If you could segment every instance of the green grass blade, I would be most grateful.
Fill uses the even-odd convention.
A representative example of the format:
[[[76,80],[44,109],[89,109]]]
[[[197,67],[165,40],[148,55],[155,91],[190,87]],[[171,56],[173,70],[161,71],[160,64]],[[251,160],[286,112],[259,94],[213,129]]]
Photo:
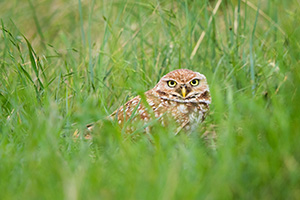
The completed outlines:
[[[254,23],[250,40],[250,69],[251,77],[252,93],[254,96],[255,92],[256,84],[255,77],[255,58],[256,60],[254,53],[253,45],[255,36],[255,32],[257,24],[257,22],[259,14],[259,6],[256,13],[256,15]]]
[[[34,71],[40,87],[42,88],[40,89],[44,89],[44,86],[41,80],[40,81],[38,66],[37,68],[38,64],[37,66],[38,59],[36,62],[35,58],[37,58],[37,57],[30,43],[24,35],[23,37],[25,40],[26,41],[29,52],[29,54],[31,65]]]

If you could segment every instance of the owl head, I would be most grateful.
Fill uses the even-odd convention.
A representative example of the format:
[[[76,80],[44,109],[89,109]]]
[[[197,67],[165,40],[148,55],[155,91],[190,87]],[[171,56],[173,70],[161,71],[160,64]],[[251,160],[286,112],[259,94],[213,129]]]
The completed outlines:
[[[198,72],[196,72],[186,69],[179,69],[170,72],[161,78],[157,85],[153,88],[152,93],[156,96],[160,98],[166,99],[179,102],[185,102],[202,103],[211,104],[211,98],[209,88],[206,79],[206,77]]]

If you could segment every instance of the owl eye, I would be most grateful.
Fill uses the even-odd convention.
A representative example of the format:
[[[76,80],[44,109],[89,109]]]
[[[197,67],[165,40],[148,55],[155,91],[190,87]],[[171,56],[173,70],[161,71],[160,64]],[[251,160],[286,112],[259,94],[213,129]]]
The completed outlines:
[[[196,86],[199,85],[199,79],[195,79],[190,82],[190,83],[192,86]]]
[[[169,81],[167,81],[168,86],[171,87],[175,87],[177,84],[175,81],[171,80]]]

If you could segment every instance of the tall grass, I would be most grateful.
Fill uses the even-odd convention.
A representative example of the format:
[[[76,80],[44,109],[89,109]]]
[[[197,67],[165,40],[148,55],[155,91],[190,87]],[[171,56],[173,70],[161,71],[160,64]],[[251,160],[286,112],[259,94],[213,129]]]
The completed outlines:
[[[0,1],[1,25],[0,48],[0,199],[167,199],[255,199],[297,199],[300,195],[300,173],[299,169],[300,153],[300,116],[299,70],[300,44],[300,6],[298,0],[282,1],[278,0],[258,1],[241,0],[227,1],[142,1],[121,0],[107,1],[27,1]],[[188,68],[205,74],[211,89],[212,101],[210,114],[198,130],[190,135],[181,134],[174,136],[173,132],[154,123],[151,139],[139,131],[140,139],[133,140],[123,135],[117,124],[104,120],[104,118],[129,99],[153,87],[162,76],[172,69]],[[84,131],[86,124],[100,119],[103,125],[96,127],[92,140],[74,139],[72,135],[76,129]],[[211,139],[215,134],[217,139]]]

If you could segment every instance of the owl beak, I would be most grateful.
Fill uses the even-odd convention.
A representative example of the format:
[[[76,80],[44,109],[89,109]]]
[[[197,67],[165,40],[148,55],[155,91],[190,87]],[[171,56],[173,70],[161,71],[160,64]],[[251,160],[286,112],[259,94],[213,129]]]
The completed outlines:
[[[181,89],[182,95],[185,99],[186,96],[186,93],[187,91],[185,87],[183,87]]]

